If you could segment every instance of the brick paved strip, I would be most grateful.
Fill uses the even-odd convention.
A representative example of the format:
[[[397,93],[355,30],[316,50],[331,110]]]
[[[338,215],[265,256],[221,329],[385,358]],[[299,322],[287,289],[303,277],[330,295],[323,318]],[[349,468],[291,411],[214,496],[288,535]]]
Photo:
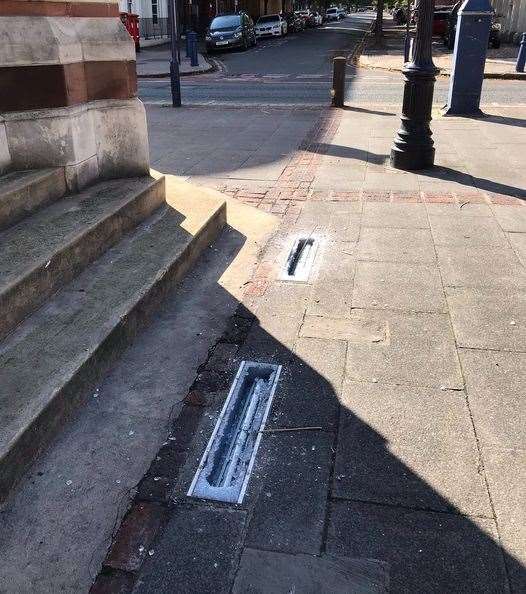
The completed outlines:
[[[159,505],[147,503],[138,503],[131,508],[121,524],[105,562],[106,566],[129,572],[137,571],[148,554],[150,547],[166,518],[166,509]]]
[[[209,351],[208,359],[199,367],[197,375],[189,390],[180,413],[173,423],[167,440],[160,449],[152,462],[148,471],[138,485],[136,494],[130,504],[130,508],[120,525],[110,547],[102,568],[91,589],[90,594],[122,594],[130,592],[145,561],[154,555],[152,545],[161,534],[172,513],[169,504],[175,483],[187,461],[193,440],[203,416],[214,401],[215,392],[225,387],[233,375],[229,365],[239,347],[245,340],[253,324],[254,316],[240,303],[219,342]],[[184,592],[200,592],[205,591],[188,589]],[[188,537],[190,548],[194,540]]]

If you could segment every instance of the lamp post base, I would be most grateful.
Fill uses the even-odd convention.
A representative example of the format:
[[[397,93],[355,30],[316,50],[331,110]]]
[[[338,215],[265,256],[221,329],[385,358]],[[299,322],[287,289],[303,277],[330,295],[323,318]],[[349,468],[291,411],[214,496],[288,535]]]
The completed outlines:
[[[425,148],[416,146],[410,146],[403,149],[392,147],[390,155],[390,163],[392,167],[401,170],[405,170],[409,171],[430,168],[434,165],[435,149],[432,147]]]
[[[406,64],[403,69],[404,79],[404,95],[401,122],[401,126],[394,141],[394,145],[391,150],[390,163],[393,168],[404,170],[415,170],[428,168],[433,166],[435,153],[430,126],[434,84],[437,70],[430,60],[429,62],[421,64],[415,62]]]

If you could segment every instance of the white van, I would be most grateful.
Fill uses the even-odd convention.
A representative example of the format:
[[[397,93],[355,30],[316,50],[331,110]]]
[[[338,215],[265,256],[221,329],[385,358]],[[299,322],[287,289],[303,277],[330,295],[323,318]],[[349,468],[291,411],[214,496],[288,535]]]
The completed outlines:
[[[326,21],[335,21],[339,20],[339,9],[335,7],[332,7],[326,10]]]

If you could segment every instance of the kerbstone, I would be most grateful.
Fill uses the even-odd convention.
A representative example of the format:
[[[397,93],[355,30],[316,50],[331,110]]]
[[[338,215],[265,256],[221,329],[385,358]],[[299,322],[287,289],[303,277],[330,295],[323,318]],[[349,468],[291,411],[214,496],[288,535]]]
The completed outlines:
[[[411,311],[432,312],[444,312],[446,307],[440,275],[438,269],[434,266],[419,264],[396,262],[358,262],[354,283],[352,302],[352,307],[361,308],[399,309]]]
[[[446,293],[454,331],[458,345],[462,347],[495,349],[500,350],[526,350],[526,291],[508,286],[506,290],[492,287],[446,287]]]
[[[336,502],[332,504],[328,534],[327,551],[332,554],[363,558],[370,558],[388,562],[390,567],[390,591],[417,594],[456,592],[508,592],[506,576],[496,529],[493,520],[468,518],[460,515],[407,510],[403,508],[350,502]]]
[[[526,353],[518,353],[460,349],[460,358],[466,380],[467,394],[479,440],[484,447],[517,448],[524,448],[524,418],[526,418],[526,401],[524,397],[524,387],[526,383]]]
[[[480,463],[475,436],[464,394],[457,392],[426,388],[407,387],[355,382],[345,382],[341,400],[343,407],[340,425],[334,475],[333,492],[337,497],[440,511],[456,512],[491,517],[491,508],[483,477],[479,474]]]
[[[448,316],[444,314],[428,313],[406,313],[383,310],[379,311],[353,309],[350,316],[387,324],[389,341],[385,343],[373,343],[366,345],[349,343],[348,348],[346,372],[348,378],[357,381],[376,381],[399,384],[457,389],[464,388],[453,336]]]

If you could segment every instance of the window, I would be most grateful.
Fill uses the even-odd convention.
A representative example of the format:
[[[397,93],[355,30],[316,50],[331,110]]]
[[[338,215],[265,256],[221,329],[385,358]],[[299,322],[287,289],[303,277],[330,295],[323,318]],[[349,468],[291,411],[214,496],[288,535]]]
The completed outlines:
[[[152,0],[152,21],[153,25],[158,24],[158,0]]]

